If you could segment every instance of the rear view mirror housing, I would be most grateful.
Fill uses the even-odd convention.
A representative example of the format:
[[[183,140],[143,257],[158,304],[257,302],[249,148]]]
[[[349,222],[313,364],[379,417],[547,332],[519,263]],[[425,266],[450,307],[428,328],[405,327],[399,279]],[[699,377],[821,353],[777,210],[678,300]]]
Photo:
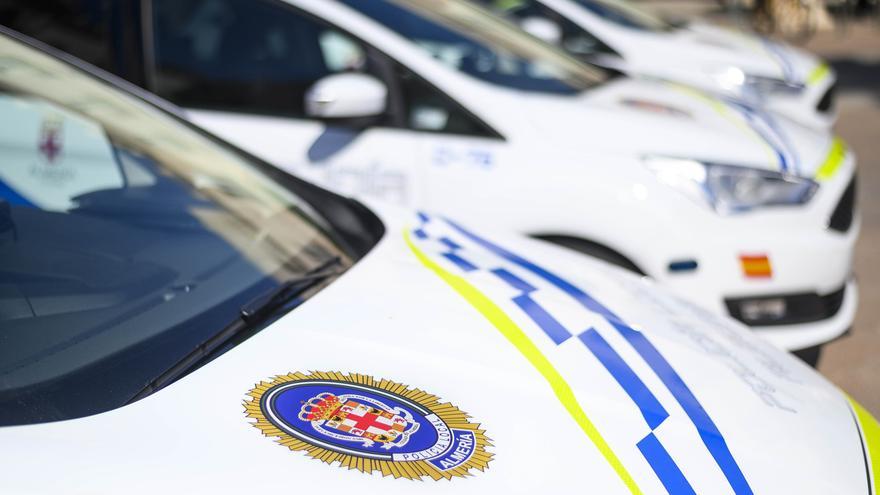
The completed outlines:
[[[563,39],[563,29],[556,23],[542,17],[532,17],[523,18],[520,22],[520,27],[529,34],[541,40],[553,45],[560,45]]]
[[[315,82],[305,95],[305,112],[308,117],[320,119],[347,120],[356,120],[379,117],[387,111],[388,103],[388,88],[383,82],[373,76],[357,73],[344,73],[327,76]]]

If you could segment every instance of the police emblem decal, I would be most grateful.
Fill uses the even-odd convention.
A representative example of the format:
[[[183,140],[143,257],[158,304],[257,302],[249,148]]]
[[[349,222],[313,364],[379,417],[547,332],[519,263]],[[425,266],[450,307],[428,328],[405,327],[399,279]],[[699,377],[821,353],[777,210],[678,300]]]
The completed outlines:
[[[247,417],[257,420],[253,424],[267,436],[276,438],[278,443],[294,451],[304,451],[315,459],[368,473],[378,471],[384,476],[411,479],[431,478],[435,480],[463,477],[486,469],[493,456],[486,448],[490,443],[480,425],[469,421],[468,415],[452,404],[442,402],[434,395],[388,380],[378,380],[366,375],[331,372],[314,372],[307,374],[296,372],[261,382],[248,393],[250,399],[243,402]]]

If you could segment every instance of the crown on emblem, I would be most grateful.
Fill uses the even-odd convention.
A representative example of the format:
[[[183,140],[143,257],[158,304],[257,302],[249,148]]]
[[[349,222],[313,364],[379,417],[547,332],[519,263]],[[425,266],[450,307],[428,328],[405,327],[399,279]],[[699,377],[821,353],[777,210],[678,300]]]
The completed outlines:
[[[298,418],[304,421],[316,421],[328,419],[342,404],[337,397],[330,393],[321,393],[302,405]]]

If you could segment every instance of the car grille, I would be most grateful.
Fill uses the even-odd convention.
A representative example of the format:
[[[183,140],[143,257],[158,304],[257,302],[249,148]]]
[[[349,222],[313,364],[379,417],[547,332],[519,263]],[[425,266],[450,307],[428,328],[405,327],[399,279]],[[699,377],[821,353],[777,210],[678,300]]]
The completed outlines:
[[[819,112],[826,113],[832,110],[834,104],[836,89],[836,82],[827,90],[817,105],[817,109]]]
[[[855,214],[857,195],[857,179],[855,176],[847,187],[830,218],[828,225],[829,229],[841,232],[847,232],[852,225]]]
[[[846,285],[828,295],[820,295],[816,293],[798,293],[746,298],[726,299],[725,303],[731,316],[736,319],[750,326],[771,326],[788,325],[813,322],[829,319],[838,313],[843,303]],[[784,316],[747,316],[743,310],[744,306],[750,303],[768,302],[769,301],[784,301]]]

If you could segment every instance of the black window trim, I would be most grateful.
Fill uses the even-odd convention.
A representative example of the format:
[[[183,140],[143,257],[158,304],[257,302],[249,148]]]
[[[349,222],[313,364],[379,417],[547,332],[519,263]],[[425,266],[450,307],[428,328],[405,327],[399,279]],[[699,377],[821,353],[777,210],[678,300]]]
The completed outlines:
[[[114,26],[110,31],[121,36],[123,47],[111,47],[117,60],[121,65],[121,75],[130,81],[138,85],[143,85],[146,79],[145,66],[143,62],[144,51],[143,40],[139,27],[141,21],[140,0],[116,0],[118,7],[117,13],[121,18],[111,18],[111,22],[120,22],[119,26]]]
[[[153,10],[153,0],[139,0],[140,10],[141,10],[139,31],[141,35],[142,49],[141,59],[142,69],[144,76],[144,87],[153,93],[156,93],[157,83],[154,69],[156,65]]]

